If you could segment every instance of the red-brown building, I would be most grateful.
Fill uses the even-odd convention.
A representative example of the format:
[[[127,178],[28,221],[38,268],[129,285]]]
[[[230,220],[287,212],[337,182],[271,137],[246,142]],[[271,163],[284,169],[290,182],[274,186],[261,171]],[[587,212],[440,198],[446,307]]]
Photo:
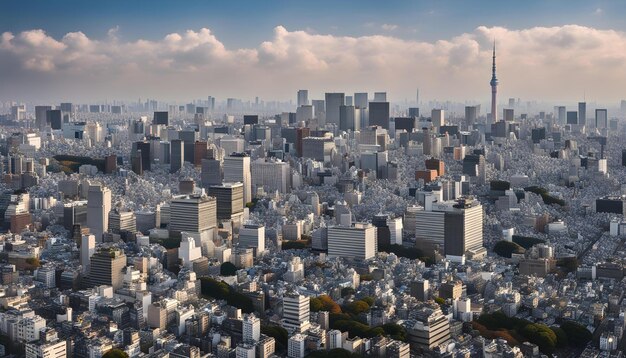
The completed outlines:
[[[415,173],[415,178],[416,180],[423,179],[425,183],[428,183],[432,181],[437,178],[437,171],[428,169],[426,170],[417,170]]]

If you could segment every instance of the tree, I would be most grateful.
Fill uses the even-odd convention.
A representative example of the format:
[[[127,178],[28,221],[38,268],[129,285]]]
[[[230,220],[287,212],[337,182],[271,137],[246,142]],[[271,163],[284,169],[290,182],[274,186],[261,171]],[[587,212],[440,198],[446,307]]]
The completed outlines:
[[[493,251],[500,256],[508,258],[512,258],[512,254],[522,254],[526,251],[521,246],[513,242],[506,241],[502,240],[498,241],[494,247]]]
[[[104,354],[103,353],[102,358],[128,358],[129,356],[127,353],[122,350],[115,348],[108,351]]]
[[[351,287],[343,287],[341,291],[341,296],[344,297],[351,295],[353,295],[356,291]]]
[[[566,321],[561,324],[560,327],[566,334],[568,339],[569,344],[578,347],[582,347],[586,346],[588,342],[592,339],[592,333],[584,326],[576,322],[572,321]]]
[[[536,344],[543,353],[547,354],[551,354],[554,350],[556,346],[557,342],[557,337],[554,331],[552,331],[547,325],[531,323],[522,328],[519,333],[525,337],[532,343]]]
[[[361,300],[357,300],[350,303],[346,305],[345,310],[345,311],[354,315],[358,315],[364,312],[367,312],[370,308],[370,306],[365,302]]]
[[[561,348],[565,347],[569,345],[569,343],[567,335],[563,329],[559,327],[551,327],[551,329],[555,334],[557,338],[557,342],[556,347]]]
[[[222,263],[220,267],[220,275],[223,276],[235,276],[238,269],[235,265],[230,262],[226,261],[227,262]]]
[[[286,351],[288,344],[288,332],[282,327],[275,325],[261,325],[261,333],[274,338],[277,346],[277,350],[282,351]]]

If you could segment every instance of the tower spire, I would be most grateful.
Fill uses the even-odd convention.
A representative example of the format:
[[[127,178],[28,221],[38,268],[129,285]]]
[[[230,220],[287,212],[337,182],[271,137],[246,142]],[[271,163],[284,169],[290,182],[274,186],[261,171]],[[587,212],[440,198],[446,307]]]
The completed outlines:
[[[496,43],[494,38],[493,46],[492,67],[492,77],[490,82],[492,98],[491,99],[491,116],[490,121],[488,121],[487,129],[490,133],[490,124],[498,121],[497,108],[497,90],[498,82],[496,74]]]

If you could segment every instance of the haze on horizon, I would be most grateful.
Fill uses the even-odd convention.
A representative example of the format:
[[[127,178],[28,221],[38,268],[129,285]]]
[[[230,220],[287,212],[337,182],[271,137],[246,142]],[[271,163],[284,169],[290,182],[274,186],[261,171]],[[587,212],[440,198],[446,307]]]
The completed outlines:
[[[319,29],[310,27],[310,20],[299,21],[288,16],[281,20],[260,10],[258,31],[228,31],[223,21],[180,17],[178,25],[156,29],[148,16],[135,16],[136,27],[128,27],[128,18],[97,18],[92,21],[100,26],[111,25],[106,32],[79,17],[51,22],[28,17],[18,25],[15,21],[4,21],[10,11],[0,17],[0,47],[0,76],[6,85],[0,86],[0,100],[43,101],[154,98],[169,100],[183,100],[211,96],[286,100],[291,98],[297,89],[306,88],[315,98],[325,92],[387,91],[392,101],[413,100],[418,87],[424,100],[488,100],[492,42],[496,38],[498,53],[499,96],[548,101],[555,100],[577,101],[585,96],[588,101],[615,103],[626,96],[622,85],[626,80],[626,32],[617,26],[609,27],[615,14],[604,9],[616,4],[610,3],[557,2],[578,9],[587,16],[569,14],[560,25],[543,18],[545,9],[535,9],[536,16],[523,27],[512,14],[494,21],[488,12],[465,23],[453,25],[463,4],[453,1],[441,2],[448,7],[439,8],[436,2],[424,2],[432,6],[412,10],[426,19],[439,18],[441,32],[414,27],[399,15],[404,7],[393,1],[390,6],[395,11],[381,10],[380,21],[358,22],[366,19],[357,12],[354,18],[343,16],[343,22],[333,16],[320,24]],[[209,9],[238,23],[243,22],[221,4]],[[288,7],[273,10],[289,15],[303,10],[303,5]],[[111,13],[132,14],[134,10],[112,5]],[[15,2],[9,1],[9,10],[23,11]],[[488,9],[484,1],[475,10]],[[242,10],[246,17],[253,16]]]

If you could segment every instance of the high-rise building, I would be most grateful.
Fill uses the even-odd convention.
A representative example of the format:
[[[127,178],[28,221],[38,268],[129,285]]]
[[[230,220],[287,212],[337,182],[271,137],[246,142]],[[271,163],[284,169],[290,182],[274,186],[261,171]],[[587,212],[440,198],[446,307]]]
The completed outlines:
[[[572,125],[578,125],[578,112],[576,111],[567,111],[566,119],[567,117],[567,119],[566,123]]]
[[[35,120],[37,128],[41,131],[43,131],[49,124],[49,122],[47,122],[47,111],[52,110],[52,106],[35,106]]]
[[[308,96],[308,90],[299,90],[297,93],[297,105],[298,107],[306,105],[309,105]]]
[[[417,312],[416,322],[408,331],[409,340],[412,350],[417,351],[430,350],[444,343],[450,339],[450,325],[448,319],[439,308],[425,307]]]
[[[282,326],[288,330],[292,330],[296,332],[305,332],[310,326],[310,300],[308,297],[294,293],[286,293],[283,297],[283,317],[281,322]]]
[[[152,123],[158,125],[165,125],[165,126],[169,125],[169,113],[166,111],[155,111],[153,116],[153,120]]]
[[[579,102],[578,105],[578,124],[582,126],[585,126],[586,124],[586,102]]]
[[[431,112],[431,119],[432,125],[435,129],[437,133],[441,127],[441,126],[445,125],[445,113],[443,109],[432,109]]]
[[[340,108],[340,114],[339,129],[345,131],[354,131],[359,129],[359,121],[357,121],[355,115],[356,111],[354,106],[350,105],[341,105]]]
[[[345,104],[345,93],[325,93],[325,123],[339,125],[340,121],[340,106]]]
[[[415,211],[415,223],[416,246],[424,250],[430,251],[438,248],[449,260],[462,261],[464,256],[469,252],[473,255],[484,254],[483,241],[483,209],[478,201],[462,198],[456,201],[439,202],[429,203],[424,210]]]
[[[369,102],[369,126],[379,126],[386,129],[389,129],[389,123],[390,115],[389,106],[389,102]]]
[[[95,286],[104,285],[112,286],[115,291],[123,286],[123,270],[126,265],[126,257],[121,250],[114,248],[103,248],[91,256],[90,262],[91,260],[89,275],[91,285]]]
[[[287,193],[290,189],[290,177],[291,171],[288,163],[277,160],[265,160],[260,158],[252,162],[250,166],[252,183],[252,187],[257,189],[262,188],[267,192],[273,192],[277,191],[281,193]]]
[[[51,109],[46,111],[46,123],[50,123],[51,129],[55,130],[59,130],[62,129],[63,121],[63,119],[61,110],[53,110]]]
[[[302,139],[302,157],[314,159],[318,161],[325,162],[330,162],[333,151],[335,148],[335,144],[332,138],[324,137],[307,137]]]
[[[221,160],[215,159],[202,159],[201,178],[202,187],[207,188],[213,185],[221,185],[223,180],[223,164]]]
[[[489,128],[491,124],[498,121],[497,114],[497,92],[498,80],[496,76],[496,51],[495,40],[493,46],[492,69],[492,77],[490,82],[491,90],[491,121],[486,124]]]
[[[510,122],[514,121],[514,109],[512,108],[507,108],[503,109],[503,120],[506,122]]]
[[[240,248],[250,248],[254,249],[255,255],[259,255],[265,251],[265,226],[256,224],[248,223],[242,226],[239,231],[239,235],[238,244]]]
[[[385,92],[375,92],[373,102],[387,102],[387,93]]]
[[[179,196],[171,200],[170,209],[170,216],[169,229],[171,233],[189,232],[192,233],[201,233],[212,228],[215,228],[217,224],[217,203],[216,198],[212,197],[198,195]]]
[[[357,108],[363,109],[367,109],[368,107],[368,94],[367,92],[364,92],[360,93],[355,93],[354,96],[354,106]]]
[[[118,209],[112,209],[109,214],[109,228],[110,232],[117,234],[124,231],[132,233],[136,232],[136,218],[134,212],[128,211],[121,211]]]
[[[601,129],[608,128],[608,118],[607,109],[596,109],[595,112],[595,118],[596,128]]]
[[[175,139],[171,141],[170,148],[170,172],[175,173],[179,171],[182,167],[184,162],[185,154],[185,146],[183,141]]]
[[[234,217],[243,214],[243,184],[239,182],[240,183],[225,183],[221,185],[214,185],[209,187],[208,191],[209,195],[216,198],[217,206],[217,220],[230,220]]]
[[[87,225],[96,238],[97,242],[101,242],[103,233],[108,232],[108,225],[109,213],[111,209],[111,191],[107,188],[100,185],[90,185],[88,192],[87,215]]]
[[[340,257],[366,260],[375,256],[377,252],[377,228],[370,224],[360,223],[356,223],[352,226],[337,226],[329,227],[327,235],[328,239],[328,257]]]
[[[422,279],[411,282],[410,288],[410,292],[411,296],[419,300],[424,302],[428,300],[430,294],[429,281],[425,279]]]
[[[477,106],[466,106],[465,109],[465,123],[467,127],[471,126],[475,124],[478,117],[477,108]]]
[[[259,341],[260,337],[260,332],[261,326],[260,319],[253,314],[249,314],[243,318],[242,329],[243,341],[246,343],[255,343]]]
[[[252,182],[250,167],[250,157],[244,153],[232,153],[232,154],[224,158],[223,167],[223,178],[224,182],[240,182],[243,184],[244,194],[243,199],[244,205],[252,201],[252,194],[251,190]]]

